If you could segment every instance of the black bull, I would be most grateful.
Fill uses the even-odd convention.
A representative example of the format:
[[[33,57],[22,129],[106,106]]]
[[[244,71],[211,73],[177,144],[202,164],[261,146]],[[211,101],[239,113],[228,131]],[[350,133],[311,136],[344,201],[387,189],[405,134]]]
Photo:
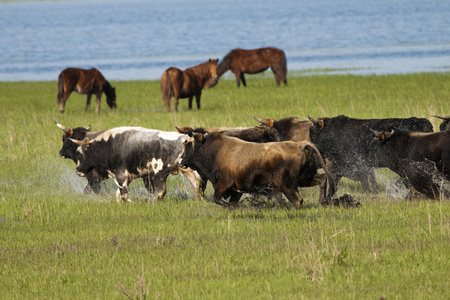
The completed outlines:
[[[442,195],[446,197],[450,196],[448,181],[450,178],[450,131],[430,133],[407,132],[397,131],[373,131],[373,137],[371,140],[370,153],[371,165],[379,167],[386,167],[397,173],[400,177],[404,178],[407,185],[433,199],[438,198]]]
[[[431,122],[424,118],[398,118],[376,119],[360,119],[350,118],[342,115],[332,118],[322,118],[316,119],[310,118],[311,122],[300,120],[295,117],[286,118],[278,120],[254,118],[262,124],[275,128],[279,133],[282,140],[292,140],[297,141],[304,140],[308,140],[315,144],[324,158],[331,162],[330,171],[335,175],[336,185],[341,177],[346,177],[356,181],[360,181],[364,189],[368,190],[370,186],[377,187],[374,171],[371,167],[368,160],[368,149],[372,135],[371,129],[382,130],[398,129],[412,131],[432,132],[433,128]]]
[[[298,193],[298,186],[304,186],[305,178],[309,187],[312,177],[317,176],[316,157],[324,170],[328,180],[328,201],[334,193],[334,182],[323,161],[317,148],[309,142],[254,143],[245,141],[219,133],[207,134],[199,134],[193,133],[191,138],[185,142],[185,150],[182,156],[181,164],[190,167],[212,183],[214,188],[214,199],[217,204],[225,206],[236,205],[243,193],[270,194],[275,191],[282,192],[296,208],[300,207],[303,201]],[[231,197],[228,203],[221,199]]]

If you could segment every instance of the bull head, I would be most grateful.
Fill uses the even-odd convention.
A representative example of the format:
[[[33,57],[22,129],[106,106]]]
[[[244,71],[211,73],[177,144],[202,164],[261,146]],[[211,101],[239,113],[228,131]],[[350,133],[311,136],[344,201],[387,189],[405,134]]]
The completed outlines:
[[[264,119],[253,116],[252,117],[261,124],[269,127],[273,127],[273,126],[276,121],[273,119]]]
[[[319,130],[322,130],[324,127],[324,123],[323,119],[316,119],[312,118],[309,116],[308,115],[308,119],[315,125],[319,126]]]

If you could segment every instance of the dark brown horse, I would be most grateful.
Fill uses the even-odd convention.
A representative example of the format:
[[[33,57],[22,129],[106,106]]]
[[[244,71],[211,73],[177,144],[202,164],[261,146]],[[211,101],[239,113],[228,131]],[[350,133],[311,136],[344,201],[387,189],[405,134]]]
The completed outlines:
[[[178,68],[172,67],[164,71],[161,78],[161,91],[163,100],[164,100],[166,113],[170,111],[170,101],[171,97],[175,97],[175,111],[178,111],[178,102],[179,98],[189,98],[189,111],[192,107],[193,97],[195,96],[197,105],[197,109],[200,109],[200,101],[202,89],[216,84],[218,79],[217,72],[218,64],[218,59],[214,60],[210,59],[206,62],[182,71]]]
[[[282,80],[286,86],[287,82],[287,66],[286,57],[284,51],[280,49],[271,47],[267,47],[252,50],[236,49],[232,50],[223,58],[218,67],[218,76],[220,77],[229,70],[235,74],[237,86],[240,86],[241,79],[243,84],[246,87],[246,83],[244,73],[250,74],[254,74],[262,72],[266,70],[270,67],[272,70],[278,86]]]
[[[87,94],[85,110],[89,110],[92,93],[96,95],[96,112],[100,112],[100,102],[102,93],[104,92],[107,98],[107,103],[111,109],[116,109],[116,95],[115,90],[100,72],[100,71],[94,68],[89,69],[67,68],[60,73],[58,80],[58,88],[57,103],[60,107],[60,112],[63,113],[65,108],[65,104],[70,94],[74,91],[80,94]]]

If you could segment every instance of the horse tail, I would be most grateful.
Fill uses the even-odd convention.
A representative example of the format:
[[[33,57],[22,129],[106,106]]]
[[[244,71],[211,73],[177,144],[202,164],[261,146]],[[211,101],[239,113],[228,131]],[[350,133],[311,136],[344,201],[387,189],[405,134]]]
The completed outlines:
[[[285,84],[287,84],[287,62],[285,53],[282,49],[281,51],[281,58],[280,62],[282,74],[283,74],[283,78],[282,79]]]
[[[170,74],[170,69],[168,69],[162,74],[161,81],[161,91],[163,100],[166,101],[170,99],[170,97],[174,95],[171,77]]]
[[[64,86],[63,73],[61,72],[58,78],[58,89],[57,100],[57,104],[61,104],[60,103],[63,98],[64,94]]]

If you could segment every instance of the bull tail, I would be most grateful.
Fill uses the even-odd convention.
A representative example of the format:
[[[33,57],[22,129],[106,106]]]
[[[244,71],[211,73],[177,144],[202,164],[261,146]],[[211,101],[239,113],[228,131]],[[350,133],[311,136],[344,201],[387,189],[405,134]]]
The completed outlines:
[[[59,77],[58,78],[58,84],[57,101],[58,106],[63,98],[64,94],[64,86],[63,73],[60,73]]]
[[[307,147],[311,148],[314,152],[316,158],[319,162],[325,173],[327,178],[327,193],[326,198],[329,202],[330,201],[336,190],[336,186],[335,182],[334,177],[329,171],[327,168],[325,163],[319,151],[315,145],[310,142],[306,141],[303,142],[302,150],[304,151]]]

